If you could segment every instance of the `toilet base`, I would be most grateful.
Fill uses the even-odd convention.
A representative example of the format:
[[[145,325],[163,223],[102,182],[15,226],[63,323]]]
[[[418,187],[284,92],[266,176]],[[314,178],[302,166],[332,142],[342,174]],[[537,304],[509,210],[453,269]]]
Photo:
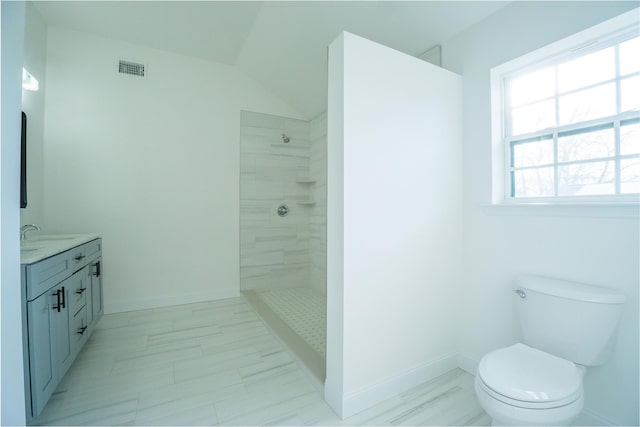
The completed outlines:
[[[570,425],[581,412],[584,404],[583,394],[575,401],[564,406],[553,408],[540,409],[522,408],[507,404],[489,395],[478,382],[483,381],[476,375],[475,384],[475,390],[481,406],[492,419],[492,426],[565,426]]]

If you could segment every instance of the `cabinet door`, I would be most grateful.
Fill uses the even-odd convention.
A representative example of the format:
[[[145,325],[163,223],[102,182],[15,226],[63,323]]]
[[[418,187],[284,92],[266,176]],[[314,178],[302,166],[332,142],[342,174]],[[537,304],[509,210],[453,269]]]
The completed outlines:
[[[91,277],[92,299],[92,305],[93,315],[94,321],[98,321],[103,314],[104,311],[103,302],[102,269],[102,262],[101,258],[96,259],[91,265]]]
[[[85,278],[87,286],[86,297],[86,317],[89,334],[92,332],[94,324],[93,301],[93,279],[92,281],[95,261],[84,269],[85,273]]]
[[[57,289],[45,293],[33,301],[27,303],[28,328],[29,340],[29,361],[32,410],[35,417],[41,412],[56,387],[54,361],[54,345],[52,337],[53,325],[53,315],[52,306],[57,305]]]
[[[60,291],[60,303],[52,305],[52,335],[54,346],[54,365],[57,369],[56,376],[56,381],[59,381],[67,371],[72,361],[72,357],[70,337],[70,320],[68,304],[69,300],[69,285],[72,278],[68,278],[55,288],[56,292]]]

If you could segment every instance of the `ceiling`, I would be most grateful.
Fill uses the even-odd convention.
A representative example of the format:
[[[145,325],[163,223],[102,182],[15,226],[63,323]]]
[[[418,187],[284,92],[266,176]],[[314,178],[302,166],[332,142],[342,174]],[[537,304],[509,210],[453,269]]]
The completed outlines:
[[[42,1],[34,3],[48,24],[236,66],[242,71],[285,100],[307,118],[313,118],[326,109],[327,63],[326,47],[343,31],[348,31],[412,55],[419,55],[435,45],[443,42],[505,6],[508,2],[492,1],[284,1],[280,2],[222,1]]]

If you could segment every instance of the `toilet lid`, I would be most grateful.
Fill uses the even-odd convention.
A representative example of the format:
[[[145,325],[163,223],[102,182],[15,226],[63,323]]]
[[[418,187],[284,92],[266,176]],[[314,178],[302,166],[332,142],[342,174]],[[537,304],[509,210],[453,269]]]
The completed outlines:
[[[484,383],[494,391],[509,398],[525,402],[542,403],[566,400],[580,394],[582,389],[582,376],[579,369],[574,363],[519,343],[510,347],[499,349],[489,353],[483,357],[478,368],[478,374]]]

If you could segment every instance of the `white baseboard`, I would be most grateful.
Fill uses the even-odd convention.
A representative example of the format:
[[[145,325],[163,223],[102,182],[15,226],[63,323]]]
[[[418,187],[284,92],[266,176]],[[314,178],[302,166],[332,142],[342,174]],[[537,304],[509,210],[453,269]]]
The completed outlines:
[[[442,357],[431,362],[418,366],[398,375],[388,378],[373,385],[347,394],[343,397],[341,408],[336,407],[336,399],[331,396],[326,396],[328,402],[337,413],[343,419],[369,408],[409,389],[443,374],[457,367],[457,363],[455,354],[451,354]],[[325,389],[332,390],[325,383]]]
[[[132,300],[109,302],[105,302],[105,314],[115,313],[156,308],[195,303],[215,300],[219,300],[240,297],[239,290],[227,290],[225,291],[216,291],[204,293],[187,294],[176,296],[159,296],[148,298]]]
[[[573,423],[572,422],[573,426],[619,426],[622,424],[613,422],[598,415],[588,410],[583,410]]]
[[[456,356],[457,366],[468,373],[475,376],[478,368],[479,361],[472,358],[463,354],[458,353]]]
[[[325,379],[324,392],[324,399],[331,408],[340,418],[344,419],[343,415],[342,417],[343,409],[342,389],[338,385],[334,385],[328,377]]]

